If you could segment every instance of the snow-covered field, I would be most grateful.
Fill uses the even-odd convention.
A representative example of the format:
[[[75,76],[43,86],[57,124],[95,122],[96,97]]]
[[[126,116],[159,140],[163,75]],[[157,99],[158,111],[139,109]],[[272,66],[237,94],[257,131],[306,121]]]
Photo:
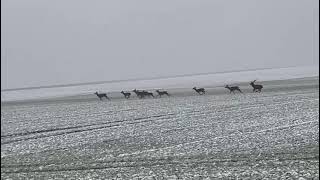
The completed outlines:
[[[319,178],[319,88],[318,79],[286,81],[266,84],[262,93],[252,93],[249,88],[242,94],[231,94],[226,90],[222,88],[220,93],[210,93],[200,96],[191,91],[183,95],[151,99],[119,99],[112,101],[87,100],[79,101],[69,100],[45,103],[4,104],[1,109],[1,179],[122,179],[203,179],[207,178],[238,179],[272,179]]]
[[[312,77],[319,76],[319,66],[303,66],[301,67],[295,67],[281,68],[257,70],[219,73],[211,73],[199,75],[195,75],[175,77],[144,80],[126,81],[118,81],[99,84],[90,84],[78,86],[72,86],[48,88],[39,88],[22,90],[6,91],[1,91],[1,102],[7,101],[28,100],[44,98],[55,98],[60,97],[65,98],[66,96],[83,95],[92,95],[95,91],[111,93],[116,91],[118,96],[120,91],[130,91],[134,89],[160,89],[191,88],[195,86],[210,87],[224,86],[226,84],[231,84],[243,82],[247,82],[246,87],[250,81],[256,79],[259,81],[284,80],[297,78]]]

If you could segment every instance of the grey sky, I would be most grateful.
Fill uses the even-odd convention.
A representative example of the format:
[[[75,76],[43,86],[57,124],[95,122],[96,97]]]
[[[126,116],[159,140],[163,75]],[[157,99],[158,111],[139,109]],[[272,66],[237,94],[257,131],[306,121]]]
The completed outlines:
[[[319,37],[313,38],[314,33],[318,35],[319,29],[315,28],[314,22],[318,22],[319,10],[316,0],[136,0],[38,0],[1,0],[1,88],[10,88],[82,82],[149,77],[243,69],[312,65],[319,65],[318,41]],[[313,48],[316,43],[317,47]]]

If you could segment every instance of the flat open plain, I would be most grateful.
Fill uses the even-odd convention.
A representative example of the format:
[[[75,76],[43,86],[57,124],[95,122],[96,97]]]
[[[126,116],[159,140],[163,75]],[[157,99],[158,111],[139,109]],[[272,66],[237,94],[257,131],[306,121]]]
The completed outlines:
[[[117,99],[110,101],[100,101],[92,95],[92,99],[73,100],[73,99],[45,102],[2,104],[1,113],[1,179],[155,179],[278,179],[290,178],[319,179],[319,78],[268,82],[261,93],[252,93],[250,87],[244,87],[244,94],[230,94],[227,89],[212,90],[208,89],[208,94],[201,96],[197,95],[190,88],[179,94],[176,90],[172,97],[137,99]]]

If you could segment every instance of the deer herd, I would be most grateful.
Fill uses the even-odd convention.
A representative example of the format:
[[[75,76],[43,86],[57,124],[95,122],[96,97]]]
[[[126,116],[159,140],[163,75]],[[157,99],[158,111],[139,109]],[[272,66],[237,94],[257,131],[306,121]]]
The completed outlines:
[[[137,96],[137,97],[141,99],[147,97],[153,97],[153,98],[157,97],[162,98],[160,97],[164,95],[168,96],[172,96],[166,91],[164,91],[156,90],[156,91],[158,95],[154,96],[154,94],[145,90],[137,90],[135,89],[131,92],[134,92]],[[262,85],[256,84],[255,85],[256,80],[253,81],[249,83],[253,88],[253,92],[258,92],[260,93],[263,87]],[[230,92],[231,93],[235,93],[235,91],[239,91],[241,94],[242,92],[239,87],[240,86],[232,86],[226,85],[225,88],[227,88]],[[205,94],[205,90],[204,88],[200,88],[194,87],[195,88],[191,88],[195,91],[200,95],[204,95]],[[101,101],[103,97],[109,100],[110,100],[106,93],[100,93],[96,92],[93,94],[96,94]],[[128,92],[121,91],[120,93],[123,94],[126,99],[129,99],[132,93]]]

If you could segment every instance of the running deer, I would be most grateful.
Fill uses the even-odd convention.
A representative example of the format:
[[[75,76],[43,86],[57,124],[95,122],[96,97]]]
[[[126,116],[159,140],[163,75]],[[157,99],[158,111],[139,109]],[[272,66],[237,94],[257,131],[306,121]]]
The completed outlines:
[[[161,98],[162,94],[163,95],[171,96],[170,95],[167,91],[162,91],[156,90],[156,92],[157,92],[159,97]]]
[[[224,87],[230,90],[230,94],[231,92],[235,93],[236,90],[242,93],[242,92],[238,86],[231,86],[231,87],[227,85]]]
[[[131,94],[132,93],[128,92],[121,91],[121,92],[127,100],[128,99],[129,99],[131,95]]]
[[[102,93],[100,94],[97,92],[93,93],[96,94],[99,98],[101,101],[104,96],[106,99],[110,100],[106,93]]]
[[[253,92],[257,92],[258,91],[260,93],[263,87],[262,85],[254,84],[256,80],[255,80],[251,82],[250,83],[250,84],[253,88]]]
[[[148,92],[144,90],[142,91],[140,91],[135,89],[132,91],[136,93],[136,94],[140,99],[145,97],[146,96],[150,97],[150,96],[154,97],[153,93],[152,92]]]
[[[193,89],[199,94],[201,95],[205,94],[205,89],[203,88],[198,88],[194,87]]]
[[[143,89],[142,93],[146,96],[150,97],[151,95],[154,99],[154,96],[152,92],[144,91]]]
[[[140,91],[135,89],[133,91],[137,96],[137,97],[141,99],[142,98],[144,98],[144,94]]]

